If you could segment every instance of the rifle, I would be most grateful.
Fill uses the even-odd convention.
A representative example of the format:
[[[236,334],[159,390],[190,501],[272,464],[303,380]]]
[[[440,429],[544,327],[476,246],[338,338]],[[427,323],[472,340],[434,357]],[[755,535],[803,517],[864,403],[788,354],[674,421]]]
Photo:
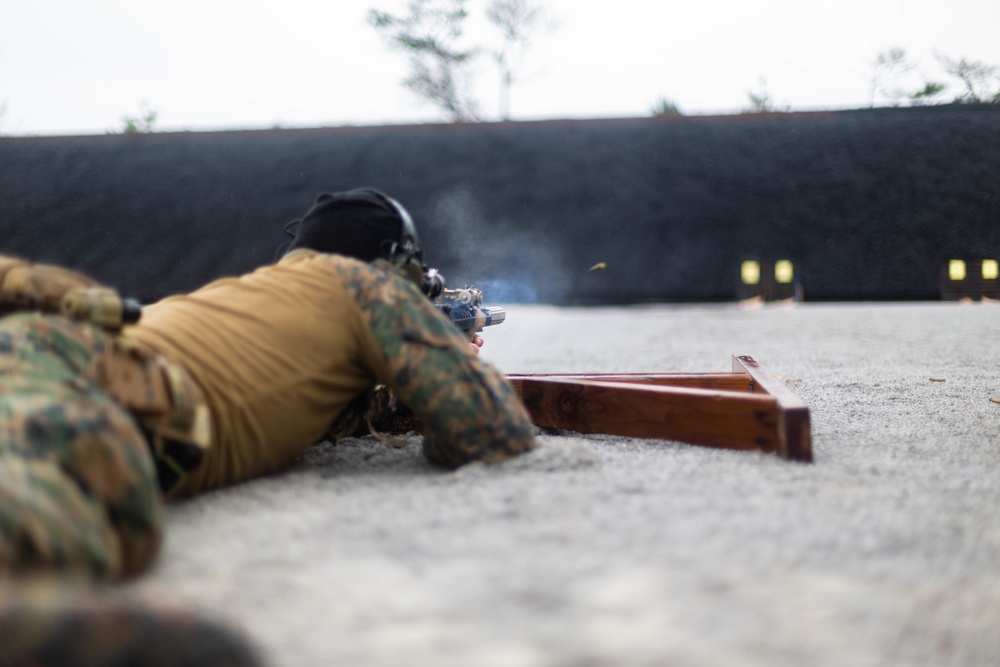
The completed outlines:
[[[483,305],[483,292],[474,286],[461,289],[444,289],[439,297],[435,300],[435,304],[444,314],[449,316],[454,324],[469,338],[486,327],[500,324],[505,321],[505,310],[501,307]]]
[[[505,320],[505,310],[501,307],[484,305],[482,290],[474,287],[467,287],[460,289],[447,289],[444,277],[436,269],[425,267],[421,281],[420,289],[435,305],[442,313],[450,317],[452,321],[470,340],[486,326],[498,325]]]

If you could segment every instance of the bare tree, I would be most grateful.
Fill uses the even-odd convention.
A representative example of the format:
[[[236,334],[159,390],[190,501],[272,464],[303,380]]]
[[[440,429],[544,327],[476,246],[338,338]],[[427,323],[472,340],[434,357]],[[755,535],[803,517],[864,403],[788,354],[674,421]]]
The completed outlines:
[[[905,49],[899,47],[893,47],[879,53],[873,64],[873,71],[870,86],[870,107],[874,107],[876,94],[880,93],[892,99],[898,99],[906,95],[898,88],[890,88],[890,84],[903,75],[914,69],[915,65],[908,60]]]
[[[496,60],[500,73],[500,92],[499,115],[504,121],[510,117],[510,89],[518,77],[523,55],[539,32],[555,25],[546,19],[541,3],[534,0],[490,0],[486,8],[486,18],[500,33],[499,47],[492,49],[462,47],[467,0],[409,0],[407,12],[404,16],[371,9],[367,21],[382,34],[389,47],[409,55],[410,74],[403,82],[404,86],[438,107],[456,123],[480,120],[476,102],[469,92],[472,62],[486,51]]]
[[[956,98],[956,102],[970,103],[987,102],[1000,102],[1000,68],[985,63],[981,61],[973,61],[962,58],[956,60],[939,53],[935,53],[936,58],[946,73],[959,79],[965,87],[965,91]]]
[[[541,5],[530,0],[491,0],[486,11],[487,19],[501,31],[502,41],[501,45],[493,54],[499,67],[501,80],[500,97],[500,117],[504,120],[508,120],[510,115],[510,91],[521,66],[521,60],[536,32],[540,27],[544,12]]]
[[[409,55],[410,73],[402,83],[419,96],[439,107],[455,122],[478,121],[476,106],[468,91],[468,66],[477,53],[477,49],[463,49],[459,47],[467,15],[466,0],[410,0],[408,7],[408,15],[400,16],[372,9],[368,16],[369,23],[382,33],[390,48],[404,52]]]
[[[874,62],[870,93],[873,107],[877,92],[897,104],[902,100],[907,100],[913,105],[936,103],[949,86],[945,83],[928,80],[925,76],[922,84],[918,87],[907,88],[899,85],[900,79],[918,66],[909,60],[904,49],[893,47],[880,53]],[[989,65],[981,61],[973,61],[965,58],[953,59],[936,52],[935,58],[946,74],[959,80],[965,90],[953,100],[958,103],[1000,102],[1000,67]]]

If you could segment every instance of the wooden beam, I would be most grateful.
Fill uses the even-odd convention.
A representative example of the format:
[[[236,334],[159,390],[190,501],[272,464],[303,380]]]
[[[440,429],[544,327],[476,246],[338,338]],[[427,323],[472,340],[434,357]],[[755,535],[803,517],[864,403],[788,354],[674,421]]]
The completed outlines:
[[[512,382],[537,426],[591,434],[602,433],[640,438],[655,438],[723,448],[779,452],[775,428],[778,419],[776,401],[768,396],[748,393],[588,380],[525,377]]]
[[[537,426],[583,433],[604,433],[629,437],[663,439],[705,446],[773,453],[787,459],[808,462],[812,460],[809,408],[778,380],[767,373],[749,356],[732,357],[733,373],[677,374],[540,374],[508,376]]]
[[[646,373],[624,374],[551,374],[507,375],[508,379],[515,381],[523,377],[536,378],[587,380],[668,386],[751,392],[752,378],[745,372],[732,372],[730,373],[666,373],[650,374]]]
[[[811,435],[811,420],[808,406],[779,380],[768,373],[750,356],[733,356],[733,372],[744,372],[752,379],[751,392],[764,393],[774,398],[778,404],[778,437],[781,444],[778,454],[785,458],[805,462],[813,462]]]

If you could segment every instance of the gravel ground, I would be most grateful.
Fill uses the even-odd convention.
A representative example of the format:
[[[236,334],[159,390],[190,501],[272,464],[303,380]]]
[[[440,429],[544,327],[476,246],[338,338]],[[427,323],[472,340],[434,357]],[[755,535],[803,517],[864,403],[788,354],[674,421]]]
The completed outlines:
[[[170,506],[166,548],[154,572],[126,589],[129,596],[178,604],[217,618],[251,637],[268,665],[462,666],[761,665],[994,665],[1000,661],[1000,403],[1000,307],[991,304],[911,303],[907,304],[808,304],[742,309],[734,305],[579,308],[510,306],[505,324],[487,331],[484,355],[506,372],[728,371],[733,354],[749,354],[811,406],[815,464],[790,463],[772,456],[608,436],[543,435],[539,451],[499,466],[471,465],[452,473],[425,464],[414,437],[407,448],[393,449],[369,438],[319,445],[285,473]]]

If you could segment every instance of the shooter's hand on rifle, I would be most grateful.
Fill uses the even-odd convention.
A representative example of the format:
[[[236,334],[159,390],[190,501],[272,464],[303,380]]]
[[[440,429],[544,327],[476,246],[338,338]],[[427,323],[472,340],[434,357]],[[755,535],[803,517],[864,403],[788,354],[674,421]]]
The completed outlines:
[[[484,343],[484,339],[480,336],[478,334],[474,334],[471,342],[473,353],[478,354],[480,349]]]

